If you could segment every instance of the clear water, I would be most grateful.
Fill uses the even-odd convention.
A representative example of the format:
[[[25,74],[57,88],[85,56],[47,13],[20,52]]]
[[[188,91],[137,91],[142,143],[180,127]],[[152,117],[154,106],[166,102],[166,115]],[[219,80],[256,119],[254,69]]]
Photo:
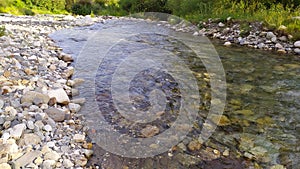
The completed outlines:
[[[163,49],[177,54],[189,68],[197,79],[201,101],[199,107],[199,116],[195,121],[193,128],[181,142],[180,146],[176,146],[170,151],[151,158],[135,159],[122,157],[106,151],[95,144],[94,149],[94,155],[89,163],[92,167],[97,165],[103,168],[226,168],[266,168],[278,164],[294,169],[299,168],[300,164],[300,123],[300,58],[296,56],[279,55],[268,52],[240,47],[224,47],[214,40],[213,43],[221,59],[225,71],[227,84],[227,97],[226,106],[223,114],[229,119],[224,124],[220,124],[208,141],[204,142],[199,150],[193,151],[183,148],[193,140],[198,137],[210,107],[210,91],[208,82],[204,80],[206,71],[204,64],[185,44],[168,37],[168,35],[173,36],[174,32],[166,28],[141,21],[132,21],[128,20],[120,21],[115,20],[102,24],[97,24],[92,26],[58,31],[50,36],[67,52],[78,58],[74,64],[78,77],[94,77],[91,79],[87,78],[85,84],[79,88],[82,97],[86,97],[88,101],[83,111],[93,107],[103,113],[104,119],[99,120],[96,114],[87,115],[87,119],[98,121],[104,120],[113,126],[114,131],[134,137],[141,137],[141,129],[147,125],[139,125],[124,119],[113,104],[110,88],[113,73],[121,62],[131,50],[141,50],[148,46]],[[166,106],[165,112],[161,119],[148,123],[159,127],[160,132],[167,130],[178,115],[179,105],[181,98],[178,82],[165,72],[159,72],[148,69],[137,74],[131,83],[130,98],[135,108],[146,110],[150,104],[149,95],[151,90],[158,89],[164,92],[170,104]],[[89,39],[91,35],[102,36],[89,45]],[[91,55],[82,57],[84,52],[97,53],[95,56]],[[135,36],[127,37],[132,32],[136,32]],[[118,39],[127,40],[119,43]],[[229,151],[229,156],[222,152]]]

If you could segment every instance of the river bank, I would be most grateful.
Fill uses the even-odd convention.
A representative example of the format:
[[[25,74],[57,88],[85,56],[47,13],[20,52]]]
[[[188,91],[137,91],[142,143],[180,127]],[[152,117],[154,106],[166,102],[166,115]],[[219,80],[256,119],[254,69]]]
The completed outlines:
[[[73,167],[80,168],[84,167],[92,153],[90,145],[86,140],[85,132],[86,130],[83,124],[83,117],[77,114],[85,100],[84,98],[78,99],[72,99],[72,95],[78,94],[77,90],[72,87],[81,82],[81,79],[70,79],[74,72],[74,67],[69,65],[73,60],[72,56],[62,52],[62,48],[58,47],[53,40],[48,37],[49,34],[61,29],[71,28],[75,26],[83,26],[90,25],[97,22],[104,22],[103,18],[77,17],[58,15],[20,16],[4,15],[0,17],[0,24],[5,26],[5,36],[0,37],[0,107],[0,168],[4,169],[29,167],[30,168],[69,168]]]

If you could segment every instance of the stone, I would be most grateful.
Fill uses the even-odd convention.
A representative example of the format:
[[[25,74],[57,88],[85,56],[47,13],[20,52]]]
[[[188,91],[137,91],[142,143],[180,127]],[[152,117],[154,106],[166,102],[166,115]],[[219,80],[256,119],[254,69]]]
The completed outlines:
[[[277,36],[272,32],[267,32],[266,37],[267,39],[271,39]]]
[[[64,89],[60,88],[60,89],[49,90],[48,93],[49,97],[52,98],[56,98],[57,103],[65,104],[65,105],[69,103],[70,101],[68,96]]]
[[[225,24],[221,22],[219,24],[218,22],[218,27],[222,27],[221,28],[225,26]]]
[[[73,103],[69,103],[69,105],[68,105],[71,112],[74,113],[78,113],[81,108],[82,107],[78,104]]]
[[[1,98],[0,100],[0,109],[2,109],[4,105],[4,102]]]
[[[25,130],[26,129],[26,125],[22,123],[23,124],[19,124],[15,125],[10,133],[11,137],[17,140],[20,139],[20,138]]]
[[[225,41],[224,46],[231,46],[231,42],[226,42]]]
[[[76,142],[84,142],[85,140],[85,135],[80,134],[76,134],[73,136],[73,140]]]
[[[28,152],[16,160],[12,162],[13,168],[23,168],[28,164],[32,162],[34,162],[32,161],[41,155],[41,152],[39,151],[31,151],[29,152]]]
[[[85,157],[90,158],[93,154],[93,150],[84,149],[83,152],[85,156]]]
[[[57,122],[61,122],[65,120],[65,112],[56,108],[49,108],[45,110],[45,114],[46,112],[48,116],[52,119]]]
[[[73,62],[73,60],[72,56],[68,55],[63,55],[62,58],[63,61],[68,62]]]
[[[276,43],[275,46],[275,48],[279,49],[283,49],[283,47],[280,43]]]
[[[3,124],[4,129],[8,129],[11,125],[11,121],[5,121]]]
[[[282,36],[278,38],[280,41],[285,42],[288,40],[286,36]]]
[[[300,41],[296,41],[294,44],[294,45],[296,48],[300,48]]]
[[[25,145],[34,145],[32,146],[38,145],[41,141],[40,137],[37,135],[33,133],[28,133],[30,134],[24,134],[24,139],[23,137]]]
[[[190,142],[187,147],[189,147],[187,148],[191,151],[201,150],[199,149],[203,146],[202,145],[198,140],[194,140]]]
[[[73,162],[72,161],[68,159],[64,159],[63,162],[63,166],[66,168],[70,168],[74,166]]]
[[[80,156],[75,159],[75,164],[82,167],[86,165],[88,160],[86,160],[88,159],[83,156]]]
[[[13,154],[18,152],[18,145],[14,142],[16,141],[12,139],[8,139],[10,140],[6,140],[8,141],[4,144],[0,142],[0,156],[4,154]]]
[[[52,160],[45,160],[42,165],[43,169],[53,169],[55,167],[56,161]]]
[[[27,122],[27,128],[33,130],[34,128],[34,122],[30,120],[28,121]]]
[[[296,54],[300,54],[300,49],[299,48],[295,48],[294,51]]]
[[[43,163],[43,159],[39,156],[40,157],[37,157],[34,161],[35,164],[38,165],[42,164]]]
[[[29,91],[27,92],[22,96],[21,101],[22,104],[26,102],[29,103],[33,103],[33,101],[38,99],[39,100],[43,103],[48,103],[49,99],[50,99],[49,96],[38,92],[33,91]]]
[[[141,130],[141,132],[142,136],[147,138],[152,137],[159,133],[160,130],[159,129],[157,126],[147,125],[146,127]]]
[[[281,54],[286,54],[287,52],[286,53],[285,49],[280,49],[276,51]]]
[[[44,130],[49,132],[52,131],[52,127],[48,124],[43,127]]]
[[[0,163],[0,168],[3,169],[11,169],[11,166],[10,165],[6,163],[2,163],[1,165]]]
[[[83,105],[86,101],[86,99],[84,98],[79,98],[71,100],[72,103]]]
[[[223,156],[228,157],[230,154],[229,150],[227,149],[223,151],[225,152],[222,153]]]
[[[271,169],[285,169],[287,168],[282,165],[278,164],[276,165],[274,165],[269,168]]]
[[[219,126],[226,126],[231,124],[231,121],[226,117],[228,116],[222,115],[210,114],[208,118],[214,123],[218,125]]]
[[[277,36],[273,37],[272,36],[271,41],[275,43],[277,41],[277,37],[275,37]]]
[[[47,153],[46,153],[44,157],[45,160],[50,160],[59,161],[57,160],[61,157],[60,154],[55,151],[51,151]]]

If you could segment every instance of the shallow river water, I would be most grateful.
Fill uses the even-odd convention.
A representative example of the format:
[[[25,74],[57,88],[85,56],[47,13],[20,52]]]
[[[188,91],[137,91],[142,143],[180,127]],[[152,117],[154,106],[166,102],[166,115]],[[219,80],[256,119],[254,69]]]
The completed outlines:
[[[156,168],[166,169],[206,168],[242,168],[273,168],[282,166],[292,169],[300,169],[300,57],[274,54],[269,52],[241,47],[226,47],[213,40],[211,45],[206,38],[198,38],[194,43],[207,53],[202,55],[209,57],[216,54],[220,57],[226,79],[226,91],[220,89],[226,96],[225,106],[223,114],[212,115],[209,122],[205,121],[213,104],[211,100],[213,96],[211,89],[214,85],[210,82],[215,73],[208,69],[208,64],[218,62],[197,56],[190,43],[184,43],[186,39],[190,39],[189,35],[180,34],[161,26],[143,21],[135,20],[111,20],[104,24],[100,23],[87,27],[77,28],[55,32],[51,36],[64,51],[75,57],[75,77],[84,78],[86,83],[78,87],[81,97],[85,97],[88,101],[81,111],[87,118],[87,124],[90,129],[90,141],[94,143],[94,154],[89,161],[89,165],[112,169],[141,168],[149,169]],[[192,122],[192,126],[183,137],[174,139],[172,134],[165,138],[159,138],[162,143],[164,139],[171,142],[171,148],[166,142],[165,149],[160,147],[162,144],[156,143],[133,148],[125,146],[118,149],[120,144],[129,145],[137,145],[126,143],[153,137],[170,130],[177,118],[181,118],[181,107],[183,102],[197,110]],[[139,116],[135,111],[147,112],[153,102],[152,91],[157,91],[156,103],[164,108],[155,110],[154,120],[146,113]],[[202,129],[208,126],[213,129],[214,125],[218,125],[207,140],[201,140]],[[152,68],[150,63],[146,62],[148,55],[157,60],[166,70]],[[178,77],[174,77],[166,69],[186,69],[190,71],[182,71]],[[128,111],[133,111],[135,116],[130,119],[121,112],[122,107]],[[183,82],[190,91],[185,92],[180,83],[181,78],[189,79]],[[189,103],[184,102],[184,94],[192,98]],[[149,157],[153,149],[159,149],[157,155]],[[194,80],[199,91],[194,92],[193,84]],[[136,139],[119,139],[125,135]],[[126,71],[135,73],[121,77]],[[144,158],[132,158],[134,153]],[[119,133],[120,137],[110,135],[110,133]],[[106,139],[106,144],[96,144]],[[102,134],[94,136],[93,133],[106,133]],[[137,121],[142,118],[147,122]],[[221,99],[223,95],[216,92]],[[129,102],[121,105],[121,101]],[[111,87],[117,82],[117,87]],[[172,60],[174,54],[177,58]],[[116,75],[118,82],[114,81]],[[122,63],[127,60],[127,65]]]

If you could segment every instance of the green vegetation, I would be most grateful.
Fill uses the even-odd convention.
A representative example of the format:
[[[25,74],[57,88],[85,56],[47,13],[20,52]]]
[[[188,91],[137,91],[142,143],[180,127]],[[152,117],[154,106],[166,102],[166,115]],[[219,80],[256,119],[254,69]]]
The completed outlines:
[[[5,35],[5,27],[4,26],[0,26],[0,37]]]
[[[263,21],[265,26],[273,30],[278,30],[283,25],[287,28],[279,31],[283,33],[287,33],[291,34],[298,39],[300,38],[300,19],[294,19],[300,16],[300,0],[0,0],[0,12],[4,12],[8,13],[17,14],[33,15],[36,13],[72,13],[78,15],[114,15],[118,16],[131,14],[139,12],[159,12],[168,13],[182,17],[196,24],[200,21],[206,20],[210,18],[219,18],[219,20],[226,21],[226,17],[230,17],[241,22],[244,29],[243,33],[247,34],[249,30],[247,23],[254,21]]]

